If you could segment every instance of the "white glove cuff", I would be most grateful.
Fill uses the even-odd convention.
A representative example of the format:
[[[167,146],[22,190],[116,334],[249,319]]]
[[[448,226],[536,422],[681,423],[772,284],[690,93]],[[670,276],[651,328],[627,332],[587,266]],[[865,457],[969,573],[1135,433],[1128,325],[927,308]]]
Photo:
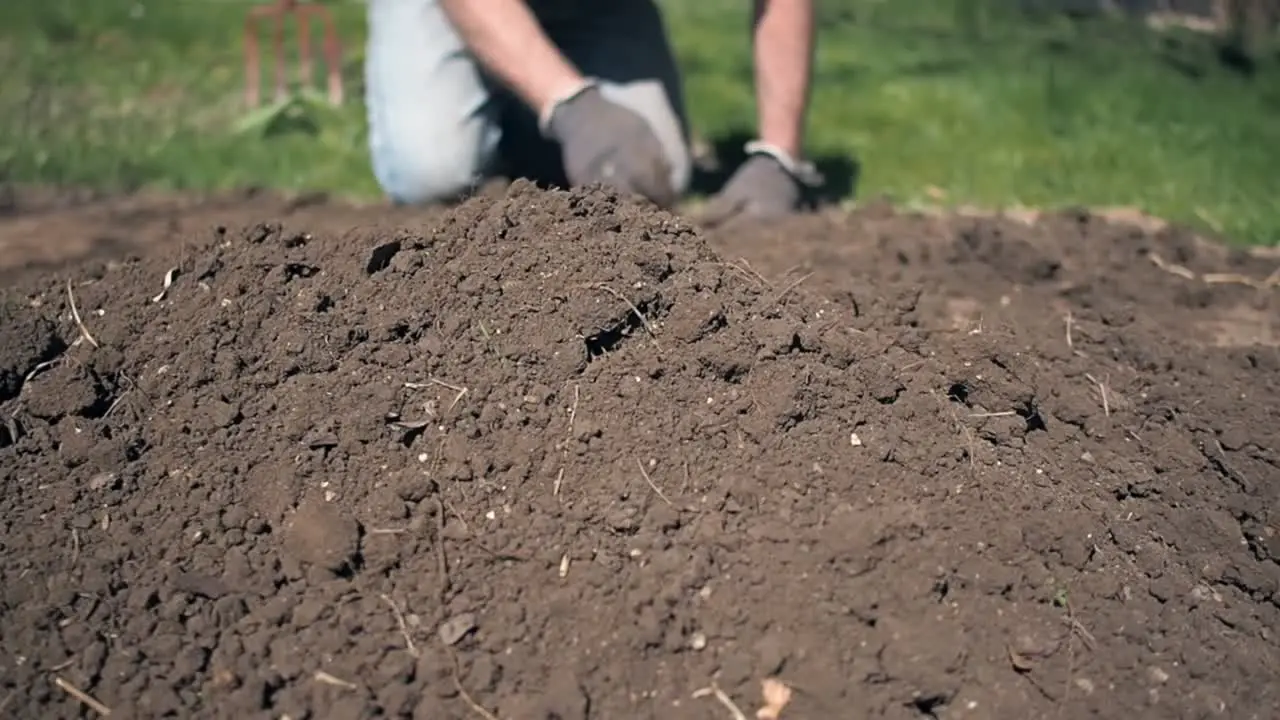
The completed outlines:
[[[767,155],[773,158],[796,180],[805,186],[814,187],[823,184],[823,177],[811,162],[798,160],[777,146],[760,140],[752,140],[744,145],[744,150],[747,155]]]
[[[582,82],[572,87],[567,91],[557,96],[540,111],[538,117],[538,127],[543,137],[550,137],[550,124],[555,111],[562,105],[574,99],[590,89],[597,86],[597,81],[593,78],[585,78]]]

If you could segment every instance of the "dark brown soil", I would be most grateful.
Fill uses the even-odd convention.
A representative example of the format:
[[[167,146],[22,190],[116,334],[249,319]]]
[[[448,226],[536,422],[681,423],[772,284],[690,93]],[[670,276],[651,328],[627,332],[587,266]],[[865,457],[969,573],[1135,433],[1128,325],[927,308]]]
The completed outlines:
[[[697,690],[715,684],[754,718],[764,678],[777,677],[795,691],[782,718],[1277,718],[1280,697],[1280,359],[1275,258],[1069,212],[1034,221],[901,214],[874,207],[703,237],[688,221],[595,192],[546,193],[518,183],[508,193],[433,212],[250,201],[157,204],[131,226],[110,207],[17,210],[0,224],[5,273],[0,403],[0,705],[10,717],[92,717],[94,699],[118,717],[319,718],[731,718],[730,711]],[[92,250],[92,235],[123,238],[105,256],[28,269]]]

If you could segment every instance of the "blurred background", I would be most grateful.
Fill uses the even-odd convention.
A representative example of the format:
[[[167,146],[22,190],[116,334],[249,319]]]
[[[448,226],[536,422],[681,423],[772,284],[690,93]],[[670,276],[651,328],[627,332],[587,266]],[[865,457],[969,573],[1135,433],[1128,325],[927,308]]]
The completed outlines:
[[[884,197],[903,205],[1125,206],[1220,233],[1240,242],[1277,244],[1280,233],[1280,0],[819,0],[821,20],[809,148],[829,177],[832,200]],[[333,107],[326,96],[322,25],[314,20],[309,28],[315,63],[311,88],[294,83],[280,99],[274,93],[269,20],[260,26],[262,105],[251,109],[245,103],[245,17],[259,2],[242,0],[3,0],[0,17],[0,184],[53,184],[125,191],[144,187],[205,190],[254,187],[379,198],[367,156],[363,97],[364,2],[357,0],[326,1],[340,38],[344,103]],[[754,113],[748,38],[749,0],[661,0],[685,74],[686,91],[700,155],[699,191],[713,190],[751,130]],[[291,80],[297,80],[297,34],[290,22],[285,33]]]

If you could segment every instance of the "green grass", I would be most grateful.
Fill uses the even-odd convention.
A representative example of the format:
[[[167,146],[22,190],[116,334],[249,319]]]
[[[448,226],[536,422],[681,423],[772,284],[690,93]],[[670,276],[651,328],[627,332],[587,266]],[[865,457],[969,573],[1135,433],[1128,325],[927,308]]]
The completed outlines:
[[[1280,239],[1280,67],[1273,53],[1251,77],[1226,69],[1207,40],[1189,35],[1158,36],[1134,24],[1112,21],[1074,23],[1048,17],[1034,21],[1014,14],[1009,0],[829,0],[823,7],[810,135],[811,152],[832,158],[856,158],[860,166],[858,196],[886,195],[904,203],[928,201],[939,188],[951,204],[1056,206],[1071,204],[1137,206],[1155,215],[1218,230],[1241,242],[1276,244]],[[345,41],[344,71],[350,103],[335,110],[302,95],[270,121],[245,117],[240,32],[247,0],[5,0],[0,10],[0,172],[12,181],[122,187],[149,185],[185,190],[256,186],[378,196],[367,157],[362,94],[363,4],[351,1],[332,3]],[[750,128],[753,110],[746,0],[662,1],[683,68],[693,123],[709,139]]]
[[[173,0],[169,2],[135,2],[131,0],[6,0],[0,7],[0,61],[8,70],[0,79],[0,164],[14,180],[119,187],[147,184],[183,190],[250,186],[327,190],[365,196],[377,194],[363,151],[365,139],[363,111],[357,101],[335,110],[304,102],[315,128],[271,133],[262,125],[240,132],[247,113],[242,97],[244,82],[241,36],[245,10],[255,4],[244,0]],[[344,72],[350,94],[358,95],[363,7],[352,2],[333,5],[347,40]],[[264,72],[264,98],[271,101],[272,85]]]

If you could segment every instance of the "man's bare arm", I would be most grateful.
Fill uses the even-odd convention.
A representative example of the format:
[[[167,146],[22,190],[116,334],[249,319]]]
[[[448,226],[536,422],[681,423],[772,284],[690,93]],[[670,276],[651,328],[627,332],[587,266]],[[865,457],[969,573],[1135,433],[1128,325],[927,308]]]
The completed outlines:
[[[442,6],[459,34],[480,63],[495,77],[509,88],[540,116],[553,104],[582,86],[585,79],[548,39],[525,0],[442,0]]]
[[[814,46],[814,0],[755,0],[753,38],[757,109],[760,139],[798,159],[803,155],[804,127],[809,98]]]

